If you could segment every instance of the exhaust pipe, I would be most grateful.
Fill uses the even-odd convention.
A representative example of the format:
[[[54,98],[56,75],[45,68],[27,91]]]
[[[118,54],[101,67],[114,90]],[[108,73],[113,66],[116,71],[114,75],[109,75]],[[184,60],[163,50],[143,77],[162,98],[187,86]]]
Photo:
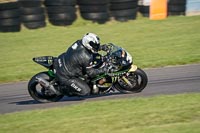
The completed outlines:
[[[54,92],[54,93],[59,95],[61,93],[59,92],[55,89],[53,85],[49,84],[51,83],[46,80],[40,77],[36,77],[37,82],[43,86],[47,89],[49,89]]]

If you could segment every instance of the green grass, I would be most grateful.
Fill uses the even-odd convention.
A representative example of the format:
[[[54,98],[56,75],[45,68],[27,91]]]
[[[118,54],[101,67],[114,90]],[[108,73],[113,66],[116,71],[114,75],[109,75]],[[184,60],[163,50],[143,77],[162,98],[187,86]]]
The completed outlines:
[[[200,98],[200,93],[195,94],[191,93],[192,94],[184,94],[164,96],[159,96],[148,98],[131,98],[127,99],[111,100],[91,102],[82,102],[81,104],[69,106],[65,107],[31,111],[0,115],[0,133],[23,133],[27,132],[32,133],[59,133],[63,132],[68,133],[135,133],[200,133],[200,103],[199,105]]]
[[[36,56],[50,55],[57,56],[66,50],[68,46],[78,39],[82,38],[83,34],[87,32],[93,32],[99,35],[103,43],[113,42],[125,48],[133,55],[135,64],[143,68],[182,64],[196,63],[200,63],[200,16],[187,17],[181,16],[176,17],[169,17],[168,19],[159,21],[151,21],[146,18],[141,17],[136,20],[123,23],[114,21],[109,22],[103,25],[101,25],[79,19],[71,26],[63,27],[58,27],[48,24],[48,27],[35,30],[29,30],[24,28],[20,33],[0,33],[0,71],[0,83],[5,82],[27,80],[31,78],[36,73],[45,69],[31,61]]]

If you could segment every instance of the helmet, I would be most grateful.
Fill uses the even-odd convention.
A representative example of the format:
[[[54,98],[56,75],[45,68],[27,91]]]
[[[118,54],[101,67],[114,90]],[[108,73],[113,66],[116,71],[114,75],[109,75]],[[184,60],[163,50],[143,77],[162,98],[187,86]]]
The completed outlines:
[[[93,53],[97,53],[100,47],[100,40],[98,36],[96,34],[92,33],[88,33],[84,35],[82,39],[82,43],[84,46],[85,47],[89,50],[93,52]]]

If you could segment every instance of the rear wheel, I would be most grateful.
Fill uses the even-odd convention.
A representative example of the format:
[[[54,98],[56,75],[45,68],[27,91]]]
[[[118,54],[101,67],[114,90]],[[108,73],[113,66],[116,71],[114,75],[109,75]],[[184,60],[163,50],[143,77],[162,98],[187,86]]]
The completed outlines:
[[[46,88],[41,85],[37,82],[36,77],[40,77],[48,81],[52,81],[54,79],[50,77],[47,72],[43,72],[36,74],[29,82],[28,87],[28,91],[31,97],[35,100],[39,102],[45,103],[48,102],[54,102],[58,101],[63,98],[64,95],[60,95],[54,94],[46,89]]]
[[[134,72],[129,72],[125,77],[128,81],[130,83],[125,82],[124,79],[120,78],[114,85],[115,88],[119,91],[123,93],[136,93],[140,92],[146,87],[148,80],[146,73],[141,69],[139,68]]]

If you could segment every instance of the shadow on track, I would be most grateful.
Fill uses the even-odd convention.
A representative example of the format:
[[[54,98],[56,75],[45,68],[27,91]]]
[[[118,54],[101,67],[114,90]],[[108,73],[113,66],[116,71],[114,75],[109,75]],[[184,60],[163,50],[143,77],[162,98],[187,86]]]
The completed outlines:
[[[63,97],[59,102],[58,100],[58,104],[60,102],[67,102],[67,101],[71,102],[80,101],[88,99],[96,99],[98,98],[112,96],[117,95],[121,95],[124,93],[116,92],[114,93],[103,94],[97,95],[93,95],[81,97],[76,96],[68,97],[67,96]],[[26,105],[41,104],[55,103],[57,102],[52,102],[42,103],[35,100],[25,100],[27,101],[23,101],[8,103],[11,104],[22,105]]]

